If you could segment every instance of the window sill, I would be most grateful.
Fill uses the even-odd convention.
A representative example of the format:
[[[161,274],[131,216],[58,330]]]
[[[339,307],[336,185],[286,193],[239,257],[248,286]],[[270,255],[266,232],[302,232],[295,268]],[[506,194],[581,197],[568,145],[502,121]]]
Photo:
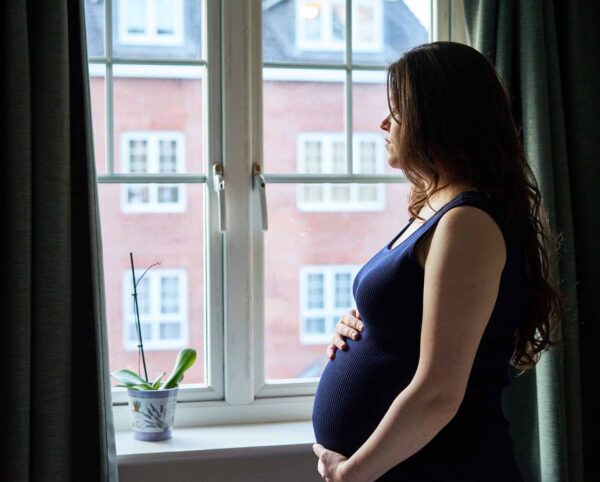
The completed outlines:
[[[315,440],[311,420],[304,421],[238,424],[184,428],[173,428],[172,439],[158,442],[149,442],[134,440],[132,430],[115,431],[118,461],[119,465],[133,465],[159,462],[208,459],[254,455],[282,454],[309,450]]]

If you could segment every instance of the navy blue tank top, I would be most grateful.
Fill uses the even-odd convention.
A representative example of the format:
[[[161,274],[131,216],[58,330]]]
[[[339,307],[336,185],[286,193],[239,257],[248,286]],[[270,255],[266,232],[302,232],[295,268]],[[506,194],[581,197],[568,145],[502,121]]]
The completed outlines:
[[[423,448],[394,467],[377,480],[384,481],[497,481],[510,482],[523,481],[513,451],[513,441],[508,432],[509,423],[502,411],[502,391],[509,383],[509,362],[514,350],[514,330],[524,311],[525,293],[525,275],[519,239],[490,196],[480,191],[466,191],[444,205],[396,247],[389,249],[409,226],[410,222],[360,269],[353,282],[353,296],[364,325],[360,340],[346,339],[348,350],[337,350],[334,359],[328,361],[320,379],[315,396],[312,417],[316,441],[329,449],[349,457],[365,442],[381,421],[393,401],[410,382],[418,366],[423,305],[424,270],[416,258],[415,247],[418,241],[435,226],[444,213],[456,206],[468,205],[480,208],[492,216],[502,231],[507,248],[507,259],[502,273],[497,300],[477,351],[464,398],[456,416]]]

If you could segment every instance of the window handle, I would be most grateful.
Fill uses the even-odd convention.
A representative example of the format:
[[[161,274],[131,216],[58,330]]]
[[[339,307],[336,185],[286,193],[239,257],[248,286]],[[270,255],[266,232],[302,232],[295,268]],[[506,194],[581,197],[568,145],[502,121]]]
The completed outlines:
[[[261,173],[261,167],[258,163],[254,163],[253,166],[254,171],[253,178],[253,189],[258,189],[260,197],[261,203],[261,209],[262,229],[263,231],[268,230],[267,204],[266,197],[266,183],[264,177]]]
[[[213,188],[217,194],[218,199],[219,213],[219,232],[225,232],[226,226],[226,222],[225,197],[224,192],[225,186],[225,182],[224,178],[222,174],[222,165],[214,163],[213,166]]]

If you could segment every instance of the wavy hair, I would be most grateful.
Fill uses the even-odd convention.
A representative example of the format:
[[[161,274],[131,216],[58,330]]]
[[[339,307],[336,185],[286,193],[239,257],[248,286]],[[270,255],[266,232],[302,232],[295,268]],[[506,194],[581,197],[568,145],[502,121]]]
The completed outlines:
[[[547,212],[542,204],[540,189],[525,154],[519,131],[511,114],[509,97],[500,77],[491,63],[474,48],[456,42],[435,42],[415,47],[389,66],[387,73],[388,108],[395,121],[401,124],[400,133],[403,154],[400,167],[412,185],[409,202],[409,214],[420,219],[418,212],[434,193],[454,183],[469,185],[486,194],[499,205],[505,222],[513,224],[522,244],[526,278],[525,311],[515,330],[515,349],[509,362],[523,373],[536,366],[543,350],[556,343],[554,335],[558,337],[563,311],[564,296],[558,289],[549,259],[558,254],[561,244],[560,237],[551,231]],[[440,178],[446,179],[448,183],[440,187]]]

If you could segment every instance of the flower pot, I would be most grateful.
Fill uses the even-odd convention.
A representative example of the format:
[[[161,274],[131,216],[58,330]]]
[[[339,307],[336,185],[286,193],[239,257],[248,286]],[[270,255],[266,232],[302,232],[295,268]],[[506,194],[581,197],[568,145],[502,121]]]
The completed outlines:
[[[178,388],[170,389],[148,390],[128,390],[129,402],[134,438],[138,440],[149,441],[157,441],[166,440],[171,438],[171,430],[174,422],[174,418],[177,399]]]

